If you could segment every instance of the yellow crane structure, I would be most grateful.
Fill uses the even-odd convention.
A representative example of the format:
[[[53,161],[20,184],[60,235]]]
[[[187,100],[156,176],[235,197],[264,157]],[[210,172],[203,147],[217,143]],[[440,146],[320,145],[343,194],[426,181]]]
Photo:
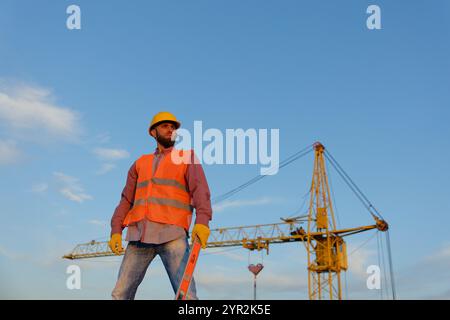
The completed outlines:
[[[308,214],[291,218],[281,218],[282,222],[278,223],[212,229],[206,248],[213,248],[239,246],[251,250],[266,250],[269,254],[269,244],[275,244],[297,242],[303,243],[307,252],[308,286],[309,299],[313,300],[330,299],[342,300],[342,288],[341,271],[348,270],[346,243],[343,237],[374,229],[384,232],[388,230],[388,223],[381,218],[377,211],[362,193],[358,194],[359,188],[350,185],[354,182],[343,171],[339,172],[346,180],[364,203],[374,219],[375,224],[344,229],[337,229],[325,163],[325,148],[322,144],[317,142],[313,146],[315,156],[310,193],[310,197]],[[109,248],[107,242],[92,241],[87,243],[77,245],[70,254],[62,256],[67,259],[78,259],[111,256],[115,255]],[[328,158],[337,170],[342,169],[328,153]],[[395,299],[394,285],[392,281],[392,291]],[[306,223],[306,230],[301,226]],[[392,264],[391,266],[391,282],[392,280]]]
[[[388,224],[374,215],[375,225],[364,226],[348,229],[337,230],[326,169],[324,155],[324,146],[319,143],[314,144],[315,153],[315,157],[312,181],[307,230],[305,239],[308,258],[308,281],[309,295],[310,299],[323,299],[328,295],[329,300],[336,299],[342,300],[341,271],[347,270],[348,266],[347,259],[346,244],[343,238],[344,236],[373,229],[384,231],[388,231]]]

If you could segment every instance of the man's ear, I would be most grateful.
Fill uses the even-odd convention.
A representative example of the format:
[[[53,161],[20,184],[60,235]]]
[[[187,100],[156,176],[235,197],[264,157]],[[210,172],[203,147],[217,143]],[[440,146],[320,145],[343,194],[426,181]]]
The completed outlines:
[[[154,139],[156,136],[156,130],[154,127],[153,129],[149,131],[149,133]]]

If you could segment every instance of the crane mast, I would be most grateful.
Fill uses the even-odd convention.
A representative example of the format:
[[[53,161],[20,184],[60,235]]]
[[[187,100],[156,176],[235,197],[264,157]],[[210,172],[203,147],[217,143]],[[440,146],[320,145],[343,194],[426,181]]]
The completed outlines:
[[[311,191],[308,220],[307,234],[315,233],[315,235],[308,237],[307,241],[308,271],[308,284],[309,298],[313,300],[327,298],[331,300],[336,299],[342,299],[341,280],[341,270],[347,270],[347,266],[346,245],[342,237],[336,234],[336,223],[333,209],[323,153],[325,148],[321,143],[315,143],[314,148],[315,156],[311,187]]]

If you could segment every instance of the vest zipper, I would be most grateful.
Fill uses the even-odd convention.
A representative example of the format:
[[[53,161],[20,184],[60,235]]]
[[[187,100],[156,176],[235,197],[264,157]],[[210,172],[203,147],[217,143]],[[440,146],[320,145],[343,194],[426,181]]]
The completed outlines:
[[[151,180],[154,176],[160,164],[161,160],[162,154],[159,152],[154,158],[152,162],[152,166],[151,170],[152,170],[150,178],[149,185],[152,183]],[[148,218],[145,218],[144,222],[143,231],[141,235],[141,241],[142,243],[145,235],[147,223]],[[148,217],[148,205],[146,205],[147,215]],[[147,199],[149,196],[151,195],[147,195]]]

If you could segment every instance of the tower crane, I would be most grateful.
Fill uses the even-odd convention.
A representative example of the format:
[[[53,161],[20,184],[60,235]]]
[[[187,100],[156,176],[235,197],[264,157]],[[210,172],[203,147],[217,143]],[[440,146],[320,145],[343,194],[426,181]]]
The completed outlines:
[[[249,250],[265,250],[269,254],[269,245],[296,242],[301,242],[307,251],[308,291],[310,300],[323,299],[342,299],[342,287],[341,272],[346,271],[348,267],[346,243],[344,237],[375,229],[382,232],[386,232],[388,237],[388,255],[393,297],[395,300],[395,288],[393,279],[392,260],[389,241],[388,224],[328,151],[319,141],[297,153],[280,163],[281,168],[307,154],[313,150],[315,155],[310,194],[309,209],[307,215],[288,218],[281,218],[282,222],[277,223],[220,228],[212,229],[206,248],[214,248],[240,246]],[[350,188],[367,209],[374,220],[373,224],[362,226],[341,229],[337,229],[326,168],[325,159],[329,161]],[[111,256],[115,255],[110,249],[107,242],[93,241],[78,245],[69,253],[62,257],[68,259],[78,259]],[[266,176],[258,176],[253,179],[223,195],[216,199],[216,203],[222,201]],[[302,227],[306,223],[306,230]]]

